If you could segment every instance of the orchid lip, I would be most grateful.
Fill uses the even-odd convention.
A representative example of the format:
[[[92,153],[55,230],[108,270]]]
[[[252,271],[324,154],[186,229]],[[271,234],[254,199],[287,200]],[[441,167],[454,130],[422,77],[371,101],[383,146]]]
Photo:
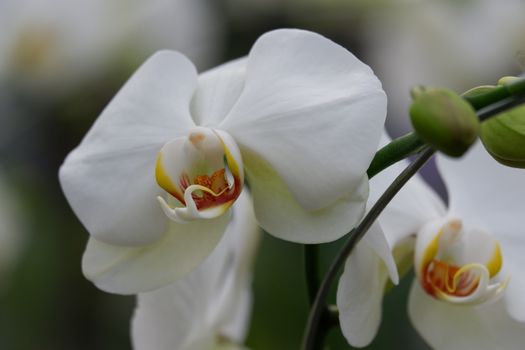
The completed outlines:
[[[156,168],[156,176],[157,182],[168,194],[167,200],[161,196],[157,198],[163,211],[167,217],[177,222],[186,222],[198,219],[210,219],[224,214],[235,201],[242,191],[244,177],[240,152],[232,138],[227,133],[207,128],[197,127],[190,131],[186,137],[180,138],[167,143],[158,154]],[[170,201],[170,196],[174,199]]]
[[[501,249],[498,242],[489,235],[481,231],[473,231],[477,234],[466,235],[462,222],[457,219],[449,219],[438,231],[426,245],[416,264],[418,268],[418,278],[423,290],[434,298],[456,304],[480,304],[499,297],[508,284],[509,278],[501,280],[497,276],[502,266],[502,258]],[[483,248],[487,253],[476,252],[473,256],[473,250],[468,247],[469,242]],[[473,239],[478,240],[477,242],[469,241]]]

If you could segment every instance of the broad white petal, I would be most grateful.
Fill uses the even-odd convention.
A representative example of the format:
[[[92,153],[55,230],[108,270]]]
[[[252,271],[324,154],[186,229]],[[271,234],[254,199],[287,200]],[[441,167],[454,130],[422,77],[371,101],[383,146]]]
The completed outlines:
[[[246,58],[241,58],[224,64],[203,73],[198,78],[198,85],[191,105],[192,115],[197,125],[212,127],[216,126],[221,122],[231,109],[241,94],[244,84],[247,60]]]
[[[504,270],[509,272],[511,279],[507,288],[509,312],[516,320],[525,321],[525,301],[523,297],[525,290],[525,276],[522,272],[525,261],[525,241],[522,234],[525,223],[525,201],[525,172],[520,169],[506,167],[493,160],[479,141],[474,145],[463,158],[455,160],[438,154],[438,168],[449,190],[450,213],[461,218],[466,225],[482,228],[490,233],[499,241],[502,250]]]
[[[339,318],[343,335],[352,346],[361,347],[368,345],[376,335],[381,321],[382,303],[385,285],[388,279],[388,270],[367,239],[357,245],[355,249],[346,261],[344,270],[339,282],[337,292],[337,304],[339,311]]]
[[[479,140],[467,153],[463,158],[454,159],[438,154],[437,159],[438,168],[447,187],[449,194],[449,209],[451,213],[460,217],[465,221],[470,220],[469,224],[475,223],[484,228],[509,230],[525,226],[525,217],[523,213],[525,209],[525,205],[522,200],[525,196],[525,174],[523,170],[504,166],[494,160],[486,151]],[[491,232],[499,239],[499,233]],[[503,235],[508,235],[510,231]]]
[[[260,235],[256,225],[248,194],[244,191],[234,207],[232,222],[220,243],[208,258],[195,270],[183,278],[166,287],[150,292],[140,294],[132,325],[132,336],[134,348],[147,350],[180,349],[189,350],[214,348],[219,346],[218,341],[224,337],[237,342],[242,342],[245,336],[251,309],[250,268]],[[218,309],[224,311],[217,313]],[[246,249],[241,249],[243,244]]]
[[[196,85],[196,71],[192,64],[183,56],[175,52],[162,51],[156,54],[143,64],[124,86],[102,113],[78,147],[69,154],[60,170],[60,181],[65,194],[72,208],[92,236],[99,240],[110,244],[127,245],[138,245],[151,243],[160,238],[166,229],[166,220],[155,198],[162,192],[155,182],[155,165],[156,155],[164,143],[189,129],[193,124],[189,112],[190,100]]]
[[[221,334],[231,340],[242,343],[247,335],[252,303],[251,287],[252,277],[252,269],[262,234],[255,217],[251,198],[245,189],[235,203],[231,222],[221,245],[228,247],[228,256],[222,253],[221,261],[214,263],[214,267],[223,266],[222,278],[217,280],[214,287],[209,289],[209,299],[214,301],[213,307],[207,311],[209,323],[213,324],[221,330]]]
[[[139,247],[129,247],[112,245],[90,238],[83,257],[82,266],[85,276],[93,282],[98,288],[110,292],[122,294],[133,294],[153,290],[164,286],[181,277],[192,270],[204,260],[216,246],[223,235],[231,215],[223,215],[215,219],[203,220],[182,224],[170,221],[168,230],[159,240],[152,244]]]
[[[316,211],[307,211],[297,202],[284,181],[268,163],[254,156],[243,157],[247,178],[253,197],[256,218],[263,229],[276,237],[286,240],[299,243],[321,243],[333,241],[348,233],[363,216],[365,209],[368,187],[368,180],[365,175],[357,191],[352,197],[341,199],[330,206]]]
[[[474,306],[455,305],[437,300],[426,294],[417,283],[414,283],[411,290],[408,307],[409,315],[413,325],[416,329],[432,348],[436,350],[452,350],[463,349],[492,350],[521,349],[525,341],[525,323],[520,323],[509,317],[502,300],[492,303]]]
[[[201,300],[199,290],[194,290],[190,288],[174,288],[169,286],[150,293],[139,295],[137,299],[138,305],[134,313],[132,320],[131,330],[133,349],[138,350],[162,350],[183,349],[187,347],[188,338],[196,324],[198,325],[199,321],[203,324],[202,315],[195,315],[195,309],[198,305],[198,301]],[[203,334],[204,333],[210,330],[202,329]]]
[[[248,334],[250,323],[253,301],[253,297],[251,287],[251,279],[243,281],[244,285],[239,288],[236,293],[229,293],[231,294],[230,298],[235,297],[235,298],[228,308],[229,313],[224,315],[219,324],[220,330],[220,334],[230,340],[240,343],[244,342]]]
[[[318,210],[329,206],[356,191],[377,148],[386,113],[386,98],[379,81],[370,69],[344,48],[317,34],[301,30],[283,29],[270,32],[260,37],[253,46],[248,58],[245,86],[237,102],[219,127],[229,132],[239,145],[245,159],[245,152],[254,153],[268,162],[275,169],[300,205],[308,210]]]
[[[396,195],[383,211],[379,217],[379,221],[389,243],[392,247],[409,235],[414,234],[427,222],[443,217],[446,213],[445,205],[441,199],[434,191],[423,179],[420,175],[415,174],[408,182]],[[410,163],[403,160],[391,166],[375,176],[370,181],[370,194],[367,206],[371,207],[385,191],[394,180]],[[385,145],[391,140],[384,133],[381,144]]]

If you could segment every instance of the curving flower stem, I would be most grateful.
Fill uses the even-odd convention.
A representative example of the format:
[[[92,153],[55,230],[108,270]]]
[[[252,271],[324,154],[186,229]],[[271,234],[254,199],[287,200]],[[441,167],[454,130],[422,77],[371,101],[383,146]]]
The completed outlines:
[[[330,287],[349,254],[368,230],[372,224],[396,194],[408,181],[431,157],[436,152],[432,149],[421,145],[416,134],[408,134],[387,145],[377,152],[372,163],[379,157],[383,160],[377,162],[372,172],[367,172],[371,177],[395,162],[419,151],[420,155],[396,178],[370,210],[358,226],[349,233],[349,237],[329,268],[321,283],[311,309],[303,339],[302,350],[315,350],[321,348],[324,338],[332,323],[322,322],[330,317],[330,313],[325,303]],[[483,94],[485,99],[477,100],[473,104],[481,121],[485,120],[515,106],[525,103],[525,79],[520,79],[513,90],[512,94],[498,92],[498,99],[491,95]],[[313,288],[309,284],[309,293]],[[384,153],[378,156],[380,152]]]
[[[508,97],[502,100],[496,102],[488,106],[478,109],[477,114],[480,121],[484,121],[504,111],[520,105],[525,103],[525,92],[524,94],[515,96]]]
[[[321,283],[320,277],[319,264],[319,244],[307,244],[303,247],[305,275],[306,283],[307,287],[308,299],[310,306],[312,306],[314,302],[317,292]]]
[[[349,237],[331,265],[320,286],[309,317],[305,334],[303,340],[302,350],[314,350],[319,348],[316,346],[320,321],[325,313],[324,302],[327,296],[330,287],[340,268],[344,263],[347,257],[385,207],[410,178],[418,171],[435,152],[434,150],[427,147],[418,157],[415,161],[408,166],[394,181],[387,189],[374,205],[357,227],[349,233]]]

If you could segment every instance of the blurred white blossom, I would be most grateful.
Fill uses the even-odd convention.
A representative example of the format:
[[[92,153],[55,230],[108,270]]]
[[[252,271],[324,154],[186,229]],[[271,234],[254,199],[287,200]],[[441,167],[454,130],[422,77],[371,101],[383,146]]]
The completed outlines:
[[[108,66],[122,60],[135,64],[142,61],[157,49],[176,49],[186,54],[200,66],[207,66],[214,62],[222,41],[222,24],[207,0],[118,0],[114,1],[96,0],[84,1],[76,0],[4,0],[0,4],[0,21],[2,28],[0,35],[0,79],[13,78],[19,83],[44,89],[62,90],[96,74],[103,76]]]

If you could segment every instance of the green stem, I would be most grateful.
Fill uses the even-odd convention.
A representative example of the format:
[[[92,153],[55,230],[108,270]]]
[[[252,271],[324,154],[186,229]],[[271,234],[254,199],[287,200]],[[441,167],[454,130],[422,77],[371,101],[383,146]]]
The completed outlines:
[[[308,299],[311,306],[315,299],[320,283],[321,283],[319,271],[319,245],[315,244],[305,244],[304,247],[304,262],[306,283],[307,285]]]
[[[354,247],[364,235],[380,213],[403,186],[426,162],[433,155],[435,151],[431,149],[427,148],[424,152],[398,176],[374,205],[361,222],[355,229],[350,232],[348,239],[343,247],[336,257],[325,276],[320,287],[308,319],[305,335],[304,334],[302,350],[315,350],[320,349],[319,344],[319,330],[324,317],[326,308],[324,302],[328,294],[330,285],[336,276],[340,268]],[[320,334],[324,337],[325,330]]]
[[[321,283],[319,267],[320,253],[320,245],[316,244],[308,244],[303,246],[305,274],[308,296],[310,307],[312,307],[314,303],[319,287]],[[337,305],[329,305],[324,308],[321,313],[321,319],[316,340],[315,348],[321,348],[330,329],[331,329],[339,324]]]
[[[480,121],[484,121],[502,112],[521,105],[525,103],[525,94],[521,94],[523,95],[518,95],[506,98],[502,100],[496,102],[488,106],[479,109],[477,112],[478,117]]]
[[[477,95],[469,97],[464,97],[466,101],[470,103],[475,110],[478,110],[482,108],[509,97],[518,96],[525,94],[525,78],[521,78],[511,83],[504,85],[498,86],[491,90],[487,92]]]
[[[425,145],[423,141],[413,131],[392,141],[377,152],[374,157],[367,171],[367,174],[370,179],[377,174],[391,165],[411,155],[419,153]]]

